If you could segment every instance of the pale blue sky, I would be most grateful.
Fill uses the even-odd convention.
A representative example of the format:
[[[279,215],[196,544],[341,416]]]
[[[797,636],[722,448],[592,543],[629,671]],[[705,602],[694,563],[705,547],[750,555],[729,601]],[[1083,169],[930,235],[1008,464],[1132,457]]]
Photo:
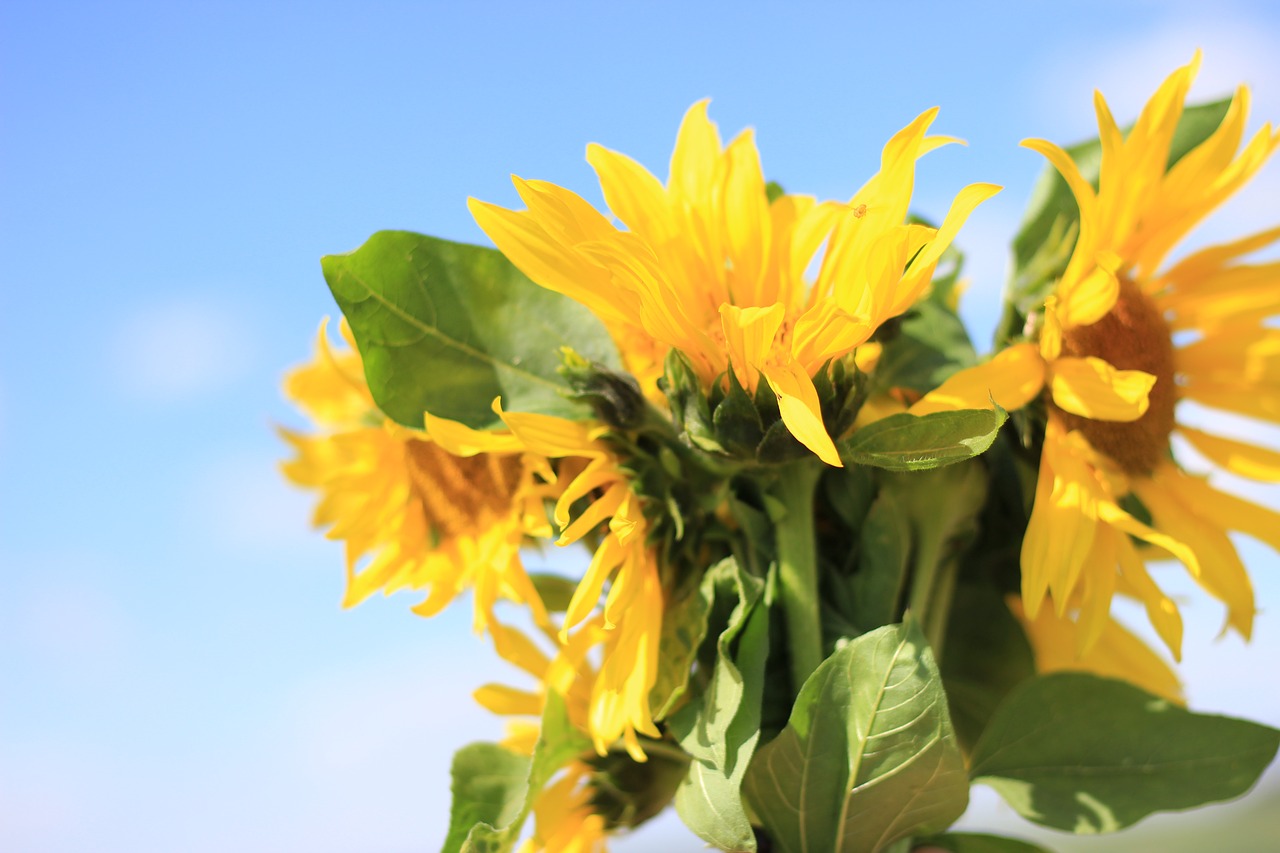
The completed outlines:
[[[282,370],[306,357],[320,316],[336,313],[318,270],[321,254],[352,249],[378,228],[408,228],[458,240],[484,241],[465,209],[467,195],[515,204],[509,173],[552,180],[599,200],[583,151],[591,140],[627,152],[662,175],[681,114],[704,96],[725,136],[755,126],[766,172],[794,191],[844,198],[873,172],[884,140],[926,107],[943,107],[935,129],[970,141],[928,156],[918,175],[916,207],[937,217],[961,185],[986,180],[1007,186],[960,234],[976,279],[963,308],[981,345],[994,322],[1007,242],[1041,161],[1015,144],[1029,134],[1069,141],[1092,133],[1091,88],[1103,87],[1119,115],[1130,117],[1160,79],[1201,44],[1207,52],[1198,97],[1218,96],[1242,80],[1255,86],[1255,121],[1280,118],[1280,16],[1265,4],[1075,3],[860,4],[648,3],[622,6],[514,3],[8,3],[0,9],[0,247],[5,257],[0,365],[0,848],[9,851],[403,851],[436,848],[444,830],[449,754],[465,741],[498,736],[501,725],[470,704],[469,690],[506,672],[468,631],[463,610],[425,622],[400,597],[341,612],[341,551],[306,528],[308,499],[283,487],[273,466],[283,452],[271,426],[302,423],[277,393]],[[1188,589],[1188,677],[1193,705],[1280,722],[1280,700],[1269,677],[1280,654],[1278,557],[1249,548],[1263,612],[1252,649],[1212,641],[1221,611]],[[1273,165],[1204,231],[1205,238],[1233,236],[1280,219],[1280,167]],[[668,824],[619,847],[637,852],[678,836]],[[1000,816],[987,798],[976,823]]]

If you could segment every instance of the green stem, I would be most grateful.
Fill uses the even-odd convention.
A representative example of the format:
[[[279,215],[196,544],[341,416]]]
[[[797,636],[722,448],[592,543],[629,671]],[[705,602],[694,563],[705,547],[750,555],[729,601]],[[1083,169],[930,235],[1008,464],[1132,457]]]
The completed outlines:
[[[786,621],[793,687],[797,693],[808,677],[824,659],[821,627],[814,517],[814,494],[822,468],[808,460],[785,469],[773,493],[785,510],[785,516],[776,521],[776,535],[779,593]]]
[[[908,608],[919,621],[937,662],[941,659],[951,601],[954,592],[958,567],[958,560],[943,557],[943,537],[927,534],[917,539],[916,550],[913,560],[912,585]]]

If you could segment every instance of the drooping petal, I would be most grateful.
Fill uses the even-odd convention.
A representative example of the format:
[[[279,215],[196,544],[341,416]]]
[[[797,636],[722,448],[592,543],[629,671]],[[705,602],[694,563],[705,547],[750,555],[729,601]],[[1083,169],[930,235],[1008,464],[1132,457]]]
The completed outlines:
[[[761,369],[777,396],[781,418],[793,436],[827,464],[836,467],[843,467],[834,443],[824,424],[816,389],[811,378],[796,362],[791,362],[780,365],[770,364]]]
[[[1156,380],[1156,376],[1137,370],[1118,370],[1100,358],[1089,356],[1082,358],[1058,358],[1052,362],[1048,376],[1048,384],[1054,403],[1066,412],[1097,420],[1127,422],[1135,420],[1145,414],[1149,405],[1148,395]]]
[[[989,408],[992,401],[1009,411],[1020,409],[1036,397],[1044,387],[1045,364],[1035,344],[1025,343],[1011,346],[1001,351],[987,363],[958,371],[908,409],[912,414],[921,415],[950,410]]]

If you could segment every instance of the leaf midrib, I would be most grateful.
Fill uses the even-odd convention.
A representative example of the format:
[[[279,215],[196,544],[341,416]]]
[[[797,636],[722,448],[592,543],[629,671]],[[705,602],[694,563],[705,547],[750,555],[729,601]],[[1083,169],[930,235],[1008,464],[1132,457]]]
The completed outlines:
[[[522,369],[515,365],[499,360],[488,354],[447,335],[435,326],[429,325],[388,299],[365,282],[361,276],[347,268],[340,273],[353,279],[368,295],[376,300],[385,308],[423,333],[436,339],[447,347],[454,349],[472,358],[495,368],[508,371],[527,380],[541,384],[558,391],[563,390],[563,386],[536,374]],[[415,281],[419,287],[423,286],[421,281],[415,277]]]

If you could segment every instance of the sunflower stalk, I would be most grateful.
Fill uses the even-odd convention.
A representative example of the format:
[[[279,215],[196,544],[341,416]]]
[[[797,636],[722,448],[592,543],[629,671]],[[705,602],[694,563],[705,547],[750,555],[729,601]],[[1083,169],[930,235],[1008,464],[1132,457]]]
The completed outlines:
[[[777,481],[773,494],[785,510],[785,515],[776,520],[776,543],[779,585],[778,594],[785,615],[793,690],[797,691],[824,659],[822,636],[814,514],[814,495],[821,473],[821,468],[807,460],[787,467]]]

